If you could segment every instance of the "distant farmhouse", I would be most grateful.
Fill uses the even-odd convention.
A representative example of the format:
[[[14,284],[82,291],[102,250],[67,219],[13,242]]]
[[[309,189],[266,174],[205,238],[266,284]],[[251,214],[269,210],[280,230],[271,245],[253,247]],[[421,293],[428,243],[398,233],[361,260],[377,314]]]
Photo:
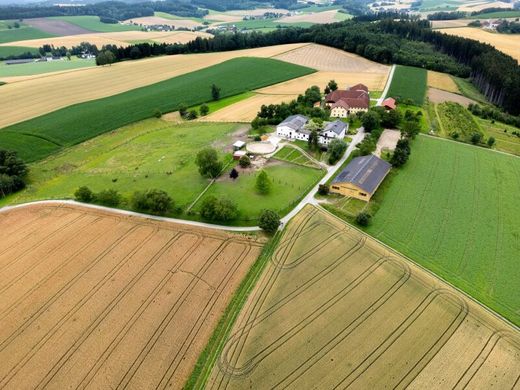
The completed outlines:
[[[297,140],[308,141],[311,131],[306,127],[310,119],[302,115],[291,115],[278,125],[276,132],[277,136],[291,140]],[[343,139],[348,131],[348,126],[349,125],[337,119],[336,121],[326,124],[324,128],[318,131],[318,142],[323,145],[327,145],[334,139]]]
[[[325,105],[331,109],[331,117],[341,118],[345,118],[354,113],[361,112],[367,112],[370,106],[370,101],[368,89],[364,84],[357,84],[345,90],[335,90],[326,95],[325,100]]]
[[[330,192],[359,199],[365,201],[369,201],[391,169],[391,164],[373,155],[354,158],[336,178],[331,182]]]

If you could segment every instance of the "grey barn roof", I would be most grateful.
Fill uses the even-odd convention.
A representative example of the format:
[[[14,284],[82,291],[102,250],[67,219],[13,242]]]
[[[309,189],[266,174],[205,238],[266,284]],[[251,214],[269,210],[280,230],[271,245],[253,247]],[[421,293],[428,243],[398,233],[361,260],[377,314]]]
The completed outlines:
[[[347,125],[343,122],[340,120],[336,120],[336,121],[328,123],[325,128],[324,131],[326,132],[331,131],[339,135],[347,128]]]
[[[369,193],[373,193],[377,188],[391,169],[391,164],[373,155],[355,157],[331,183],[341,183],[348,182],[355,185]]]
[[[308,122],[308,118],[302,115],[296,114],[298,115],[292,115],[288,117],[282,122],[278,125],[281,126],[286,126],[296,131],[302,129],[304,125]]]

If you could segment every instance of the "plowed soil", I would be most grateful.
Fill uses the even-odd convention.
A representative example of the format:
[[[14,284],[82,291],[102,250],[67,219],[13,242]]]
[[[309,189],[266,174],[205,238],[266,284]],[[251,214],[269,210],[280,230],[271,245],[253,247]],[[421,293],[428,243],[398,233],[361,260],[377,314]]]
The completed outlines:
[[[0,213],[0,362],[0,388],[178,388],[185,382],[235,289],[260,252],[262,243],[254,238],[152,220],[63,204],[59,205],[32,205]]]
[[[371,238],[315,207],[307,206],[290,222],[271,260],[240,313],[214,368],[206,389],[278,388],[301,389],[317,388],[324,389],[343,388],[364,389],[397,388],[427,389],[438,388],[514,388],[520,382],[520,332],[446,284]]]
[[[48,33],[60,36],[72,35],[83,34],[88,34],[92,32],[81,27],[65,21],[45,18],[33,18],[31,19],[25,19],[24,23]]]

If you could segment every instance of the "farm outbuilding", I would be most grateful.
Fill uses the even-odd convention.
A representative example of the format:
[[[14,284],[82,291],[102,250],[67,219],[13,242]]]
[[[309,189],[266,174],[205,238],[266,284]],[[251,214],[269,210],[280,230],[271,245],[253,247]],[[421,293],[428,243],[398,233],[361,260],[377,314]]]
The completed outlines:
[[[244,141],[238,140],[233,144],[233,148],[236,152],[237,151],[243,148],[246,144]]]
[[[354,158],[340,174],[333,180],[330,188],[330,192],[363,200],[369,201],[388,173],[391,168],[391,164],[373,155]]]

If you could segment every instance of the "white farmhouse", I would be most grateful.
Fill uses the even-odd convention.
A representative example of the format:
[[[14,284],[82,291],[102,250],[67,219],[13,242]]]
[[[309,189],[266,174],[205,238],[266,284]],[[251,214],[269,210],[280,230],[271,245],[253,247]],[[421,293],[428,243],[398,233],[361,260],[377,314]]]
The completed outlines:
[[[292,140],[296,139],[301,140],[307,141],[309,138],[310,131],[305,129],[305,125],[309,122],[309,118],[305,116],[297,114],[299,115],[292,115],[288,117],[282,122],[277,126],[276,134],[280,137]]]
[[[325,127],[319,134],[318,142],[323,145],[327,145],[334,139],[343,139],[348,131],[348,125],[340,120],[336,120],[336,121],[328,123]]]

